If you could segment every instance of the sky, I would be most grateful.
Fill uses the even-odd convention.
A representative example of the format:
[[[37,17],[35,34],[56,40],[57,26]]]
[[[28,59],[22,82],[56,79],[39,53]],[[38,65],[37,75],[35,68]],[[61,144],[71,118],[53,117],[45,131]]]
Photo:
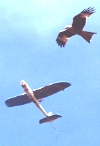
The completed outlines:
[[[0,100],[0,146],[41,146],[87,146],[100,146],[100,43],[99,39],[100,29],[100,23],[99,19],[100,13],[100,9],[97,0],[83,0],[80,4],[80,0],[62,0],[52,0],[48,1],[44,0],[4,0],[0,2],[0,91],[1,95]],[[58,113],[63,117],[56,120],[50,126],[50,123],[43,124],[39,124],[40,119],[44,118],[44,116],[38,108],[32,103],[17,107],[8,108],[5,104],[5,100],[11,97],[18,96],[24,92],[20,84],[20,80],[25,80],[33,90],[53,83],[62,81],[71,83],[70,87],[47,98],[43,99],[41,104],[47,112],[52,111],[53,114]],[[77,35],[69,39],[69,40],[64,48],[60,48],[55,41],[59,32],[64,29],[65,25],[72,24],[73,17],[89,6],[94,7],[96,12],[88,18],[87,22],[84,28],[85,31],[96,32],[97,34],[93,36],[90,44],[85,41],[84,39]]]

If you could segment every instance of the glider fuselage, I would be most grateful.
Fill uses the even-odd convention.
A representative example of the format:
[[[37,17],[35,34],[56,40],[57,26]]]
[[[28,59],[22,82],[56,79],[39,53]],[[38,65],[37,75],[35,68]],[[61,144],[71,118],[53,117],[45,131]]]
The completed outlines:
[[[52,112],[47,113],[44,109],[40,104],[39,102],[43,99],[41,98],[47,97],[60,91],[63,90],[68,87],[72,85],[71,84],[67,82],[63,82],[55,83],[51,84],[48,86],[43,87],[36,90],[32,90],[24,80],[22,80],[21,83],[22,88],[24,89],[25,93],[22,94],[18,96],[11,98],[7,99],[5,102],[5,104],[9,107],[19,106],[22,105],[33,102],[42,112],[45,116],[45,117],[39,120],[39,122],[40,124],[48,122],[52,122],[57,119],[62,117],[62,116],[58,114],[53,114],[52,116]]]
[[[24,80],[22,80],[21,83],[22,88],[23,88],[27,95],[35,104],[42,112],[47,118],[48,116],[48,115],[44,109],[40,104],[34,94],[32,90]]]

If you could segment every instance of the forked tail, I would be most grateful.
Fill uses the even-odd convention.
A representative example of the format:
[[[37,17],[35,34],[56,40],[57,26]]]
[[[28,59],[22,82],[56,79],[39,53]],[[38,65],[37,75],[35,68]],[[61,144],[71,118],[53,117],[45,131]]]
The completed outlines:
[[[91,39],[94,34],[97,34],[93,32],[82,31],[81,34],[82,37],[89,43],[90,43]]]

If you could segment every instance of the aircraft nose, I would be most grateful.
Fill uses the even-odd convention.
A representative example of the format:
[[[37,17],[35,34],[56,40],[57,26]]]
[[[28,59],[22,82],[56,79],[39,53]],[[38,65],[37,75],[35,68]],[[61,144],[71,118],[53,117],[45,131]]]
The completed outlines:
[[[26,86],[26,82],[23,80],[22,79],[21,84],[22,87]]]

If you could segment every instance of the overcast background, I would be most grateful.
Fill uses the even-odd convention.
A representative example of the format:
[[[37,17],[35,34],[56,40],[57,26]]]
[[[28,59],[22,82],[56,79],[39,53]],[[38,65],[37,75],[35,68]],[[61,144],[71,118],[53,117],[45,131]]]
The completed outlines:
[[[47,0],[49,1],[43,0],[0,0],[0,95],[0,146],[52,146],[99,146],[100,144],[100,6],[98,0],[82,0],[84,1],[76,0]],[[26,81],[33,90],[50,84],[55,82],[66,81],[73,85],[63,91],[44,99],[41,103],[44,108],[47,112],[52,111],[53,114],[58,113],[62,115],[62,117],[51,124],[56,128],[54,129],[49,123],[43,124],[39,124],[40,119],[44,118],[44,116],[33,103],[17,107],[10,108],[6,107],[5,102],[6,99],[22,94],[24,92],[20,85],[22,78]],[[87,23],[83,30],[98,32],[93,37],[90,44],[79,36],[75,36],[69,39],[69,40],[64,48],[60,48],[55,41],[59,32],[64,29],[65,25],[72,24],[73,17],[89,6],[95,7],[96,12],[88,18]]]

